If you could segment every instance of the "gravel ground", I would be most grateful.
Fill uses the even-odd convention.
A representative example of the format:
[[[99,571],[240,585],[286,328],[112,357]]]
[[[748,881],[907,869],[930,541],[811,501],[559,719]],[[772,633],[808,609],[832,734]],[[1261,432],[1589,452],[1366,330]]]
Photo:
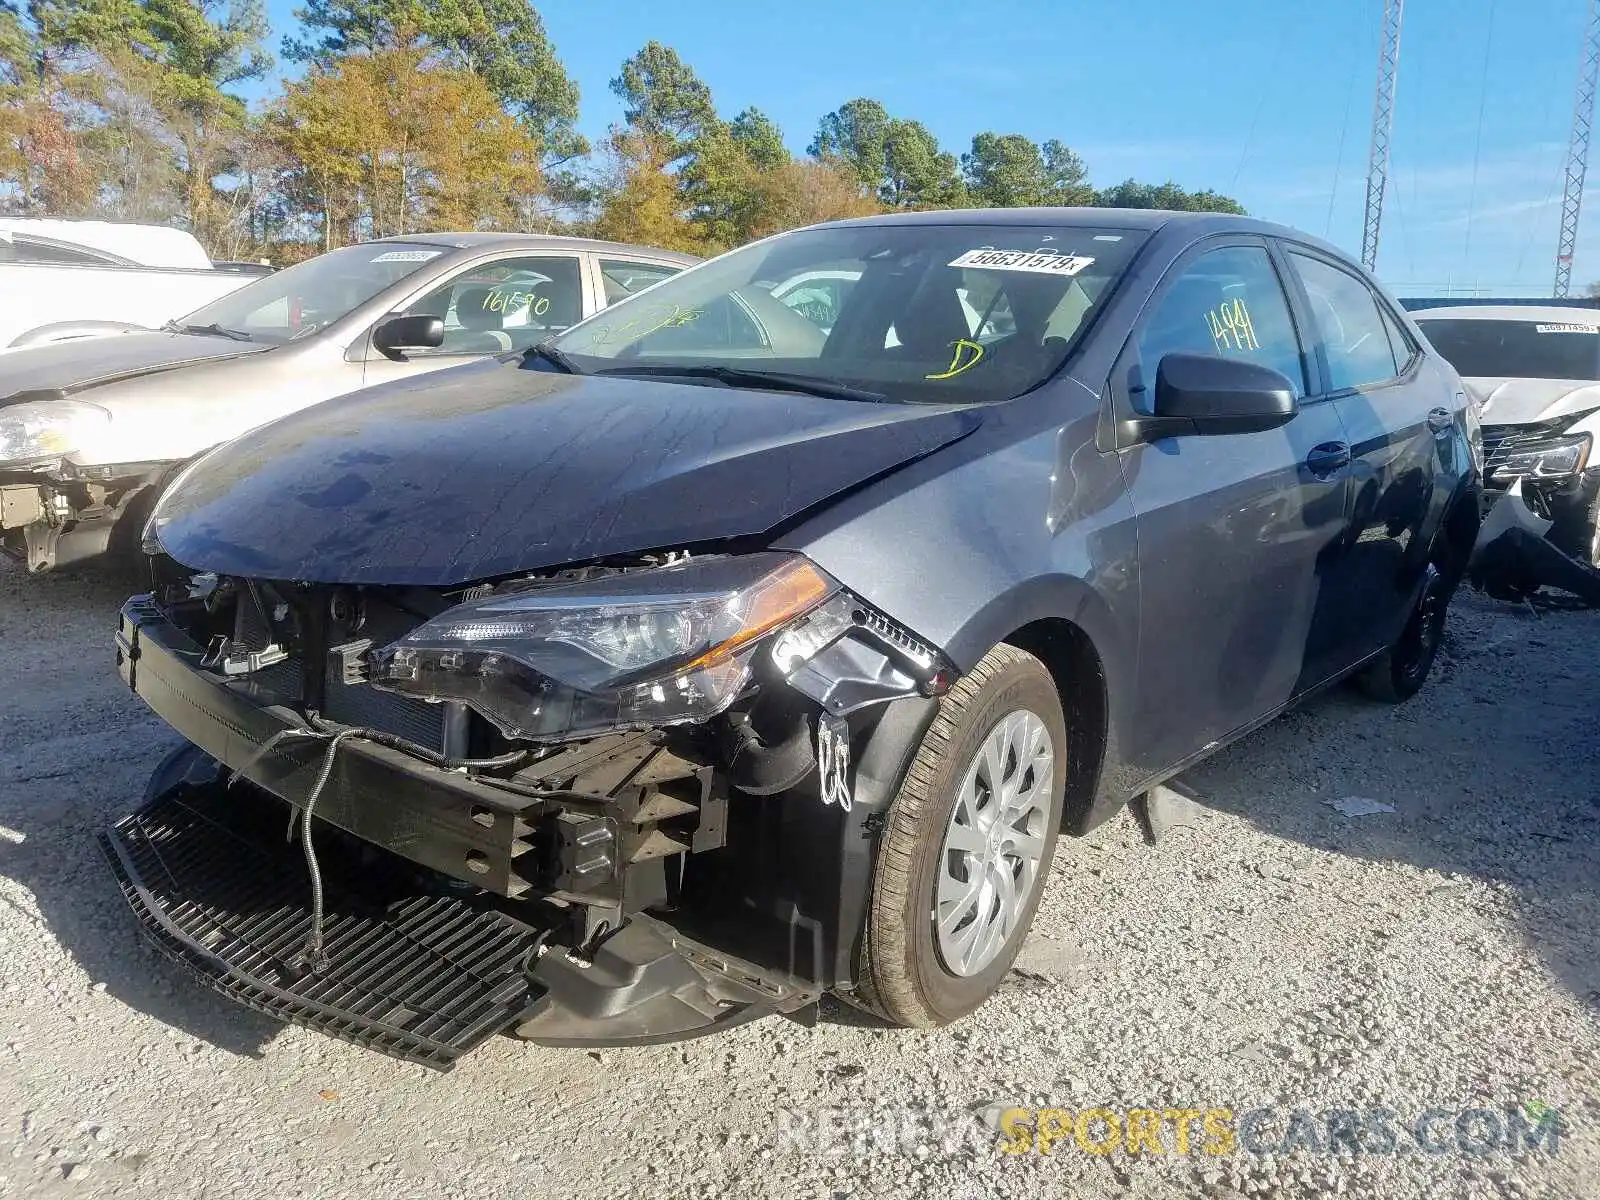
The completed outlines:
[[[1335,693],[1278,722],[1187,775],[1179,787],[1199,803],[1153,847],[1128,817],[1063,848],[1033,935],[1005,989],[973,1018],[938,1033],[897,1033],[832,1007],[812,1030],[779,1019],[684,1045],[589,1054],[495,1040],[443,1076],[268,1021],[203,989],[141,942],[93,843],[93,832],[129,805],[172,736],[116,683],[108,650],[114,611],[130,582],[101,574],[30,581],[0,569],[0,1195],[433,1196],[752,1198],[1306,1195],[1600,1197],[1600,787],[1592,665],[1600,656],[1600,614],[1515,611],[1465,595],[1455,608],[1444,660],[1423,696],[1396,710]],[[1178,1154],[1169,1123],[1163,1153],[1090,1155],[1069,1137],[1049,1154],[1001,1155],[979,1116],[987,1106],[1185,1109],[1268,1110],[1257,1149]],[[1327,1110],[1392,1109],[1401,1123],[1440,1108],[1433,1154],[1401,1135],[1394,1154],[1281,1147],[1295,1109],[1308,1142]],[[1508,1106],[1559,1112],[1559,1145],[1478,1153]],[[1398,811],[1351,818],[1327,803],[1350,795],[1381,800]]]

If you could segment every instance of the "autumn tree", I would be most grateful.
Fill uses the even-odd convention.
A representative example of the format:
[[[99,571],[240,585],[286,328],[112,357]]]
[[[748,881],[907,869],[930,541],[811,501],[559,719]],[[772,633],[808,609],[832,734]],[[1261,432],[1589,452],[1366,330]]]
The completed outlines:
[[[36,0],[26,5],[10,0],[0,0],[0,206],[24,212],[36,210],[63,216],[85,215],[94,200],[95,182],[92,169],[85,159],[76,121],[78,103],[70,86],[80,78],[61,63],[47,31],[59,25],[54,9]]]
[[[547,167],[588,152],[587,143],[575,131],[580,93],[555,53],[539,14],[528,0],[309,0],[294,13],[304,33],[284,39],[283,52],[288,60],[331,67],[350,55],[404,48],[426,50],[439,65],[470,72],[480,77],[499,102],[518,119],[537,144]]]
[[[18,54],[26,60],[25,81],[30,95],[7,107],[6,130],[22,125],[29,132],[6,140],[20,152],[30,176],[18,190],[49,211],[68,214],[91,202],[102,215],[145,220],[181,220],[209,244],[226,218],[227,202],[218,198],[219,181],[230,177],[246,135],[246,112],[235,86],[261,77],[272,63],[261,47],[268,27],[260,0],[27,0],[26,6],[6,0],[0,54],[14,66],[0,70],[16,86]],[[60,194],[63,188],[78,195],[76,205]]]
[[[873,215],[882,211],[882,206],[873,199],[862,195],[853,172],[834,163],[792,159],[774,171],[762,174],[754,183],[755,199],[750,208],[750,219],[745,231],[749,240],[820,222]]]
[[[539,188],[539,146],[506,111],[479,75],[447,66],[418,48],[351,55],[334,68],[315,67],[303,81],[290,85],[272,118],[273,133],[291,167],[286,185],[298,192],[303,208],[317,217],[324,249],[363,238],[442,228],[520,228],[525,198]]]
[[[594,226],[595,236],[615,241],[693,251],[701,247],[701,237],[685,217],[678,179],[668,170],[675,148],[663,139],[626,127],[614,129],[605,147],[606,159],[604,173],[597,190],[603,198]]]
[[[176,149],[175,166],[182,177],[183,205],[191,231],[205,244],[212,244],[220,237],[224,204],[218,194],[217,179],[235,168],[246,131],[246,107],[232,88],[263,76],[273,60],[262,48],[269,26],[260,0],[144,0],[139,7],[142,19],[127,50],[103,48],[109,60],[121,66],[124,77],[142,87],[163,120]]]

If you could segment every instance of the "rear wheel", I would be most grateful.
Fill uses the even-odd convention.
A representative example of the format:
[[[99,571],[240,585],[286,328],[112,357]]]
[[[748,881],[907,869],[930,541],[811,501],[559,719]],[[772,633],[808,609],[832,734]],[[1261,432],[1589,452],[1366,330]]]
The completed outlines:
[[[1369,696],[1388,703],[1399,703],[1408,700],[1420,690],[1431,671],[1442,641],[1449,603],[1456,583],[1453,573],[1448,576],[1431,562],[1427,567],[1423,586],[1405,628],[1397,641],[1357,677],[1356,683]]]
[[[976,1010],[1010,969],[1034,916],[1051,865],[1060,821],[1066,764],[1066,727],[1054,680],[1038,658],[1004,644],[995,648],[945,696],[893,803],[878,851],[869,911],[858,966],[859,988],[852,1001],[899,1025],[927,1027],[946,1023]]]

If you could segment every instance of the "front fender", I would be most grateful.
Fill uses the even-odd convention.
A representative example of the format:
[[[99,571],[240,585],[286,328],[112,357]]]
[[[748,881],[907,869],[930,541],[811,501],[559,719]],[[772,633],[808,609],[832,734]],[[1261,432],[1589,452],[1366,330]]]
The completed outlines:
[[[1071,379],[991,409],[975,433],[843,499],[775,543],[806,554],[853,592],[941,651],[962,671],[969,671],[995,645],[1045,620],[1069,622],[1088,638],[1103,681],[1105,723],[1098,793],[1115,803],[1129,782],[1118,747],[1126,744],[1126,711],[1137,666],[1139,595],[1134,518],[1116,454],[1099,452],[1095,439],[1099,400]]]

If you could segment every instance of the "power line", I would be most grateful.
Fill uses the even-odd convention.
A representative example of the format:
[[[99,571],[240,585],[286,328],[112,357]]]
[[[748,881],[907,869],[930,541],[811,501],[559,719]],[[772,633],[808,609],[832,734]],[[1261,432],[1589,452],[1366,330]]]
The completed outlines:
[[[1349,120],[1357,78],[1357,67],[1353,60],[1351,78],[1347,85],[1344,110],[1342,118],[1332,186],[1329,197],[1328,209],[1325,222],[1324,238],[1330,237],[1332,221],[1342,173],[1342,166]]]
[[[1241,154],[1228,189],[1230,195],[1234,193],[1252,147],[1259,120],[1269,94],[1276,94],[1276,74],[1291,26],[1290,22],[1281,22],[1279,35],[1269,69],[1255,107]]]
[[[1475,209],[1475,199],[1480,169],[1482,136],[1490,68],[1497,0],[1490,0],[1490,4],[1480,85],[1480,99],[1475,137],[1474,156],[1465,234],[1465,259],[1470,267],[1472,233]]]

